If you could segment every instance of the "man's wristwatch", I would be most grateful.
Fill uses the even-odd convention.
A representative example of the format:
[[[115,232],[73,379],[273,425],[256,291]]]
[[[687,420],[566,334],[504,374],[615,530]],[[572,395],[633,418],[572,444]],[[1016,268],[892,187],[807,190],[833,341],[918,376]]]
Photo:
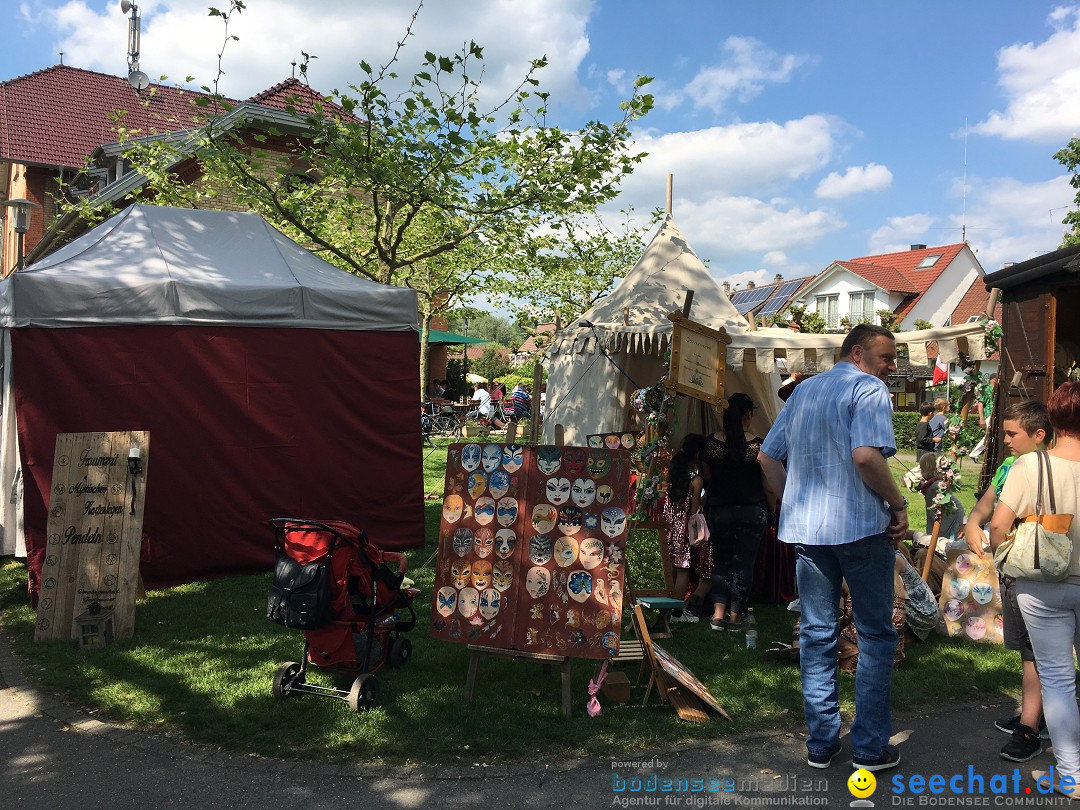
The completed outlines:
[[[886,504],[888,510],[893,513],[898,513],[907,509],[908,501],[906,497],[902,497],[902,504],[899,506],[894,506]]]

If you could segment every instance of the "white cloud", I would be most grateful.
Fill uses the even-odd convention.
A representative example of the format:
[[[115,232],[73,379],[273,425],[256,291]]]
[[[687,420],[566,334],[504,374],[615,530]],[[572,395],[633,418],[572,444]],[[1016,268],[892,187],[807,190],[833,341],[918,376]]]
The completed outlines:
[[[815,192],[816,197],[830,199],[838,199],[869,191],[879,191],[889,188],[892,183],[893,175],[887,167],[874,163],[863,166],[848,167],[843,174],[832,172],[820,182]]]
[[[874,231],[869,240],[869,250],[871,255],[909,250],[912,243],[931,243],[927,236],[937,219],[928,214],[920,213],[904,216],[889,217],[886,224]],[[959,241],[958,237],[947,242]]]
[[[751,37],[730,36],[723,44],[723,58],[720,64],[701,68],[697,74],[683,89],[682,95],[690,100],[695,107],[705,108],[717,113],[723,110],[733,96],[740,102],[747,102],[762,92],[766,86],[790,81],[796,70],[810,61],[809,56],[790,54],[780,55],[766,47],[763,43]]]
[[[259,0],[234,17],[229,30],[240,40],[228,43],[223,61],[222,93],[243,99],[288,77],[303,51],[317,56],[308,71],[312,86],[324,93],[360,81],[359,61],[365,60],[375,67],[388,61],[406,29],[413,6],[369,0],[324,0],[316,5],[292,0]],[[494,0],[472,0],[466,15],[457,3],[431,2],[422,9],[398,66],[404,82],[418,67],[425,49],[442,55],[457,53],[471,39],[484,48],[483,94],[489,102],[509,96],[524,76],[530,60],[547,54],[550,65],[539,73],[543,89],[562,101],[586,98],[576,74],[589,49],[586,25],[591,5],[571,0],[520,0],[511,4]],[[144,0],[138,4],[142,15],[141,68],[153,78],[166,73],[174,83],[194,75],[197,84],[211,84],[217,72],[217,55],[225,39],[221,20],[207,16],[207,0]],[[84,3],[72,1],[44,7],[45,15],[55,29],[67,64],[119,74],[125,71],[126,18],[114,2],[98,13]]]
[[[981,122],[972,128],[972,132],[1012,139],[1028,139],[1040,142],[1055,142],[1065,140],[1080,133],[1080,7],[1057,7],[1047,20],[1056,30],[1042,43],[1019,43],[1001,49],[998,53],[999,84],[1005,93],[1008,103],[1005,112],[994,110]]]

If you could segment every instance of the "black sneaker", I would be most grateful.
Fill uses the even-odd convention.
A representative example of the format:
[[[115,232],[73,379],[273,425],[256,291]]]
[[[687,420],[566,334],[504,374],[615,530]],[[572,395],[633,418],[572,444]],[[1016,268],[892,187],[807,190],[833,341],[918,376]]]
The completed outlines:
[[[900,762],[900,753],[896,747],[887,745],[882,753],[879,757],[871,759],[861,759],[853,755],[852,764],[855,769],[863,769],[873,772],[890,769],[896,767]]]
[[[741,617],[737,620],[727,620],[726,629],[730,632],[739,632],[743,631],[745,626],[742,618]]]
[[[1042,752],[1043,748],[1042,742],[1038,734],[1027,726],[1020,724],[1013,733],[1012,740],[1004,745],[1000,752],[1001,758],[1016,762],[1025,762],[1033,758]]]
[[[815,754],[808,751],[807,764],[811,767],[821,769],[830,767],[834,758],[838,755],[841,750],[842,745],[838,742],[825,754]]]
[[[725,631],[727,628],[727,618],[721,618],[719,619],[715,618],[710,621],[711,630],[716,631]]]
[[[1012,735],[1020,725],[1020,715],[1016,715],[1006,719],[999,720],[995,722],[995,728],[1004,733]],[[1043,740],[1049,740],[1050,736],[1044,719],[1041,719],[1039,726],[1039,737]]]

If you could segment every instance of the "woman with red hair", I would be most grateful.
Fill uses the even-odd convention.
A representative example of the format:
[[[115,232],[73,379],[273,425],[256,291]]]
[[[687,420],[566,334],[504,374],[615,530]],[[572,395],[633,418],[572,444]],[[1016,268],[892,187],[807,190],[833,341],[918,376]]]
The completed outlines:
[[[1017,600],[1027,626],[1041,680],[1045,718],[1058,764],[1051,777],[1038,770],[1032,774],[1041,785],[1052,779],[1055,790],[1080,800],[1080,713],[1076,701],[1076,674],[1073,655],[1074,648],[1080,649],[1080,522],[1073,519],[1067,533],[1072,542],[1072,555],[1068,576],[1058,583],[1023,579],[1016,580]],[[1075,516],[1080,508],[1080,382],[1067,382],[1058,387],[1047,403],[1048,416],[1055,433],[1055,442],[1047,457],[1051,472],[1056,513]],[[1005,540],[1017,517],[1034,515],[1039,483],[1039,453],[1028,453],[1017,459],[1010,471],[991,521],[990,542],[995,549]]]

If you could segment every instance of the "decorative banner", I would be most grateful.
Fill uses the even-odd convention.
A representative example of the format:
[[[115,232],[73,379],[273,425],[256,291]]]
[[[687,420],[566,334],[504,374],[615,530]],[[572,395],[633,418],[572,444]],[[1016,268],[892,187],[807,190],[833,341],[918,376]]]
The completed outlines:
[[[35,640],[78,639],[79,629],[75,619],[96,604],[102,611],[113,611],[114,638],[124,638],[133,634],[135,600],[137,594],[149,435],[147,431],[57,434],[48,522],[46,556],[42,567]],[[132,475],[130,460],[137,450],[138,474]]]
[[[579,657],[604,658],[617,653],[622,614],[630,457],[626,449],[490,444],[451,444],[448,454],[430,633],[437,638],[488,647]]]

